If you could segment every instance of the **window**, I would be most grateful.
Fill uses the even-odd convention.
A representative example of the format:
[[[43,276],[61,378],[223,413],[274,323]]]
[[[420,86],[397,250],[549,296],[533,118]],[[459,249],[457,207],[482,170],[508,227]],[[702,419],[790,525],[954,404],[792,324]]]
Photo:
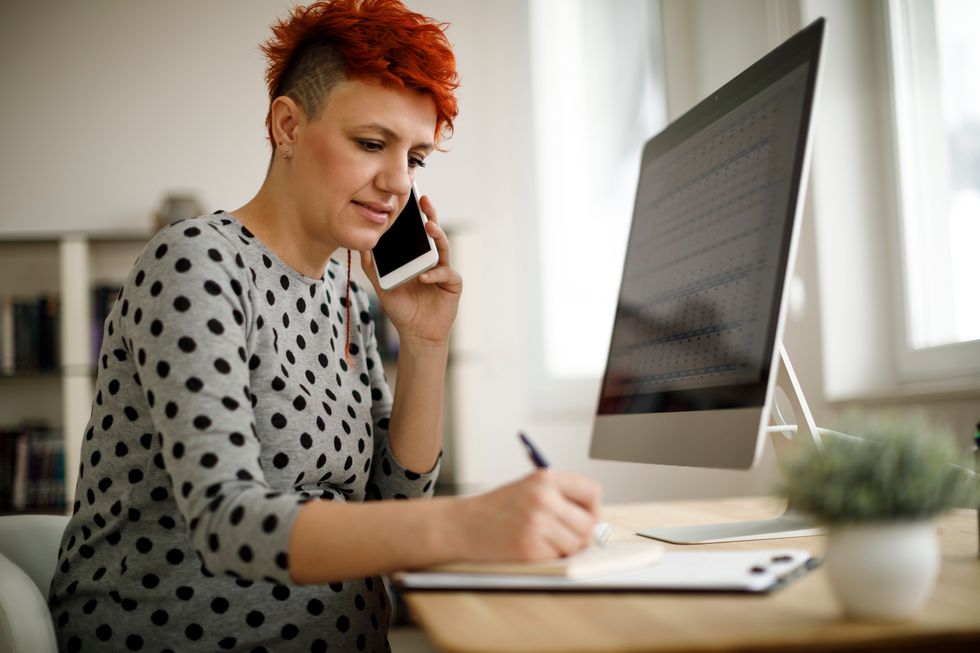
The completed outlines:
[[[583,0],[531,0],[530,5],[531,46],[535,139],[541,322],[538,331],[542,355],[537,375],[547,381],[598,378],[604,367],[630,220],[642,147],[646,139],[667,124],[661,65],[660,3],[649,0],[624,0],[612,3]]]
[[[977,263],[980,249],[980,86],[976,82],[976,72],[980,67],[980,43],[975,36],[975,27],[980,24],[980,4],[972,0],[889,0],[888,11],[900,227],[903,294],[901,322],[904,326],[898,354],[899,370],[906,381],[980,373],[980,268]]]

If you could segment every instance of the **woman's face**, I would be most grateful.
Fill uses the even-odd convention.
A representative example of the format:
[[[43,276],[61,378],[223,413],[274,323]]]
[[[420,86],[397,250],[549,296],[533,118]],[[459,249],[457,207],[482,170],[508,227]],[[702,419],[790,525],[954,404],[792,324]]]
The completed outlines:
[[[290,169],[290,185],[300,218],[309,234],[322,238],[328,244],[358,250],[370,250],[390,226],[407,201],[416,172],[432,149],[437,117],[434,100],[427,95],[405,89],[392,89],[356,80],[348,80],[332,88],[320,116],[311,121],[300,121],[289,161],[280,161]]]

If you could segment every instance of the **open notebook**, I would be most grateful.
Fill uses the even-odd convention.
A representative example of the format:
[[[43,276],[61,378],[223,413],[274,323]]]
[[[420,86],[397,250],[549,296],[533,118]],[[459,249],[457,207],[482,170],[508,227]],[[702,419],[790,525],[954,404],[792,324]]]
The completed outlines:
[[[530,562],[475,563],[467,562],[451,563],[428,569],[423,573],[540,576],[552,576],[576,579],[632,570],[652,565],[661,559],[665,547],[655,542],[618,541],[590,547],[567,557],[549,560]]]

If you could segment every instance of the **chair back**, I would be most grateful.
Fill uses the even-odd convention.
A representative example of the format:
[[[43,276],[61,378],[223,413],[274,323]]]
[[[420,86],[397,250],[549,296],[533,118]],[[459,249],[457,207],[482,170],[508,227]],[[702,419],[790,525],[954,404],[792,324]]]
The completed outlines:
[[[14,653],[57,653],[57,644],[51,615],[47,605],[48,590],[56,567],[58,548],[69,517],[54,515],[11,515],[0,517],[0,651]]]

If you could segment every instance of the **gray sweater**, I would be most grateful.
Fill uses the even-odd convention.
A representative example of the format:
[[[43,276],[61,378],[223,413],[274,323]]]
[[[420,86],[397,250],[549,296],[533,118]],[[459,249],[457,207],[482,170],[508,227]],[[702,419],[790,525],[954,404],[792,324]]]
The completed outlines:
[[[438,468],[420,474],[402,467],[389,451],[387,429],[392,397],[382,371],[366,294],[352,283],[351,365],[344,361],[346,270],[332,259],[322,279],[307,278],[287,266],[229,213],[180,222],[157,233],[136,262],[105,324],[95,399],[83,442],[72,517],[64,535],[49,598],[61,650],[220,651],[385,651],[390,609],[380,577],[303,587],[290,583],[287,549],[290,531],[301,504],[310,500],[359,501],[431,495]]]

